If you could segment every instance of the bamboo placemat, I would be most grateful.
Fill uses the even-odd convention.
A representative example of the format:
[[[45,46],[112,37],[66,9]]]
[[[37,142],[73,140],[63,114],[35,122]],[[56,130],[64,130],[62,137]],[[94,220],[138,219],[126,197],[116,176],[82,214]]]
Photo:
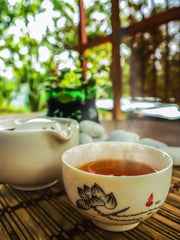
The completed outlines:
[[[0,184],[0,240],[71,240],[115,240],[132,239],[136,240],[153,239],[157,240],[176,239],[180,239],[180,167],[174,167],[171,187],[166,201],[158,212],[148,219],[138,225],[135,229],[125,232],[109,232],[101,229],[93,225],[90,220],[85,218],[73,207],[65,193],[62,183],[58,183],[52,187],[38,191],[24,191],[16,190],[5,184]]]

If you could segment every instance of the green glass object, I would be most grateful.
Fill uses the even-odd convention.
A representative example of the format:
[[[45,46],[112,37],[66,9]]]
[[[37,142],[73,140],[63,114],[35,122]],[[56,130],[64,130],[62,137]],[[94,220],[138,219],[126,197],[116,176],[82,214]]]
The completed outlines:
[[[92,87],[91,87],[80,89],[76,88],[59,88],[55,90],[51,90],[46,93],[47,100],[48,104],[48,107],[47,116],[52,117],[56,117],[71,118],[77,120],[77,121],[88,120],[99,122],[98,112],[95,105],[96,97],[96,88]]]

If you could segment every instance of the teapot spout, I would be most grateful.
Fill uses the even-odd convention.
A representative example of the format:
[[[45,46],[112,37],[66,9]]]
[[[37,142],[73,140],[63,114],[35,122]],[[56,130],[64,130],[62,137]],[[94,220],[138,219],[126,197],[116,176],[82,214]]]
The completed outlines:
[[[53,136],[62,141],[68,141],[72,138],[73,132],[71,128],[68,128],[64,129],[60,130],[62,131],[52,130],[47,130],[47,133],[51,134],[51,136]]]

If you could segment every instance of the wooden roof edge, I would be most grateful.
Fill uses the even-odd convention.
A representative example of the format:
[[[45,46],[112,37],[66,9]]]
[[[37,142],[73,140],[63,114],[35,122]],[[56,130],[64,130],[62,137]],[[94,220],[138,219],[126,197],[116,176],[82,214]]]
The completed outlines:
[[[171,21],[175,21],[180,19],[180,7],[174,7],[163,12],[159,13],[140,22],[135,23],[125,28],[121,28],[119,31],[119,37],[131,36],[132,35],[136,33],[148,31],[149,30],[160,25],[167,23]],[[97,38],[87,42],[87,43],[75,46],[72,49],[79,52],[82,52],[86,50],[105,43],[111,42],[112,34],[107,35],[98,37]]]
[[[167,23],[171,21],[175,21],[180,19],[180,7],[175,7],[162,12],[141,21],[131,25],[129,27],[120,29],[119,33],[120,35],[120,37],[128,36],[129,35],[133,35],[136,33],[148,31],[163,24]]]

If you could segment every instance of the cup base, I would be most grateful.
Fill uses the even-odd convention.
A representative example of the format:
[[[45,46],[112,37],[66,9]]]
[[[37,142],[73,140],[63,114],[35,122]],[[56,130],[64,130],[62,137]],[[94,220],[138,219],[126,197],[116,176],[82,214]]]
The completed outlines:
[[[92,221],[95,225],[102,229],[109,231],[117,232],[121,232],[130,230],[134,228],[138,225],[139,225],[139,222],[137,223],[126,225],[113,225],[100,222],[96,221]]]
[[[54,181],[45,185],[37,186],[21,186],[17,185],[9,184],[12,188],[19,190],[30,191],[42,190],[42,189],[50,187],[57,183],[59,181],[58,179]]]

